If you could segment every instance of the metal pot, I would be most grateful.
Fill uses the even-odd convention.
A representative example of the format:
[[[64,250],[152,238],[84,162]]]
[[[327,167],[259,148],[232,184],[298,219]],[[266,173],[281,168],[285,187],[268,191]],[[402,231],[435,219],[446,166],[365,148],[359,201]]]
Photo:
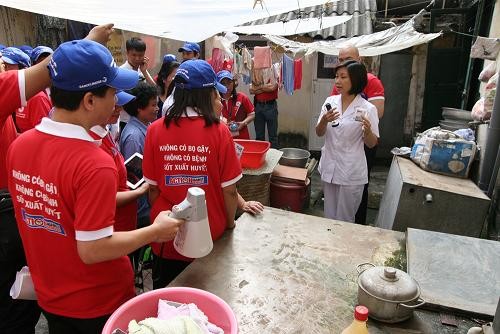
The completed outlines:
[[[420,289],[418,283],[405,272],[395,268],[390,267],[376,266],[370,263],[358,264],[358,304],[366,306],[369,310],[369,317],[383,322],[392,323],[400,322],[410,318],[414,314],[412,310],[425,304],[424,300],[420,298]],[[365,269],[361,268],[368,265],[373,268]]]
[[[305,168],[306,165],[310,156],[310,152],[302,149],[294,148],[284,148],[279,150],[283,152],[283,154],[279,161],[279,164],[287,166],[302,168]]]

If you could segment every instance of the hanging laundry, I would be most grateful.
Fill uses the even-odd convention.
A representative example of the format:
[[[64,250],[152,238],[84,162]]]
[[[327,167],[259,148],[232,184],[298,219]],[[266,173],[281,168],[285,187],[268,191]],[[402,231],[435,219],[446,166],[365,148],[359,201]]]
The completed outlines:
[[[223,69],[224,56],[224,52],[222,52],[222,50],[218,48],[213,48],[212,51],[212,58],[207,62],[209,62],[216,73]]]
[[[281,63],[277,62],[279,63],[274,63],[273,66],[274,71],[276,79],[277,84],[279,89],[282,89],[283,85],[281,71],[281,67],[282,69]]]
[[[241,55],[237,52],[235,52],[234,55],[234,60],[233,73],[235,77],[241,76],[243,68],[244,64],[243,63],[243,59]]]
[[[483,59],[496,60],[500,50],[500,38],[490,38],[482,37],[478,36],[471,48],[471,52],[470,57],[473,58],[479,58]]]
[[[271,49],[269,46],[263,47],[256,47],[258,46],[254,47],[254,68],[259,69],[266,68],[270,68],[272,65]]]
[[[294,87],[294,60],[285,54],[283,54],[282,69],[283,84],[285,91],[288,95],[293,95]]]
[[[298,90],[301,89],[302,73],[302,65],[303,67],[302,59],[297,59],[295,60],[294,61],[294,90]]]
[[[251,54],[246,47],[242,49],[242,55],[244,67],[243,66],[242,72],[241,70],[242,75],[250,76],[252,74],[250,74],[252,70],[252,58]]]

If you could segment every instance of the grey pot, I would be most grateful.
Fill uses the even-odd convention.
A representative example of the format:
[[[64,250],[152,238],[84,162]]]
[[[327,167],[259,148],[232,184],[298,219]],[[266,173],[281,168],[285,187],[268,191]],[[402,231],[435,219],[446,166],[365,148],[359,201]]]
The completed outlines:
[[[282,165],[301,168],[305,168],[310,156],[310,152],[302,149],[294,148],[283,148],[279,150],[283,152],[283,154],[279,161],[279,164]]]
[[[366,306],[369,310],[369,317],[383,322],[392,323],[400,322],[409,319],[413,314],[413,309],[424,305],[425,301],[420,298],[420,289],[417,282],[406,273],[396,268],[388,267],[376,266],[370,263],[366,263],[358,266],[358,304]],[[370,269],[360,270],[365,265],[373,266]]]

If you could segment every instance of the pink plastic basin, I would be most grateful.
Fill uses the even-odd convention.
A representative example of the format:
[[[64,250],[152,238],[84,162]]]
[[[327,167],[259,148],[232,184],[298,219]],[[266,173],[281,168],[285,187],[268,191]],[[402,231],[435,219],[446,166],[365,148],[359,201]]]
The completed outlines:
[[[243,146],[244,148],[240,161],[242,168],[257,169],[263,165],[265,161],[266,154],[270,147],[270,143],[266,141],[251,140],[241,139],[234,139],[234,142],[239,144]]]
[[[137,296],[120,306],[111,316],[106,323],[102,332],[104,334],[110,334],[117,328],[126,331],[131,320],[140,321],[148,317],[156,317],[158,308],[158,300],[162,299],[182,303],[194,303],[207,316],[209,321],[221,328],[228,334],[238,334],[237,320],[234,313],[227,303],[219,297],[209,292],[195,288],[183,287],[171,287],[150,291]]]

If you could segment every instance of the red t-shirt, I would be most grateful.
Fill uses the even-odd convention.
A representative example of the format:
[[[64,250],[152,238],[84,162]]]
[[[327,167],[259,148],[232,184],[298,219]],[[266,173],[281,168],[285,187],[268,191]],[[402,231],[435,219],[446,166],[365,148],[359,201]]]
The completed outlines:
[[[244,93],[238,92],[237,95],[236,103],[233,104],[233,100],[231,96],[228,101],[223,100],[223,105],[222,114],[227,120],[228,124],[231,122],[239,122],[243,121],[246,117],[254,111],[254,107],[250,100]],[[249,132],[247,126],[245,126],[239,131],[239,135],[233,138],[242,139],[250,139]]]
[[[233,140],[226,125],[222,124],[216,124],[206,127],[203,117],[182,117],[179,121],[179,126],[172,122],[167,130],[164,124],[164,118],[159,119],[149,126],[145,141],[143,165],[143,174],[147,182],[157,186],[161,192],[151,209],[151,222],[157,216],[160,211],[169,210],[175,205],[183,201],[186,196],[188,188],[195,186],[202,188],[205,192],[210,229],[213,240],[218,240],[226,229],[226,214],[222,188],[234,184],[242,177],[240,164],[236,154]],[[163,253],[164,258],[183,260],[190,260],[177,253],[172,241],[165,243]],[[160,244],[152,244],[155,255],[160,253]]]
[[[365,99],[369,101],[372,100],[380,99],[384,99],[384,88],[382,82],[374,75],[370,73],[367,73],[367,80],[368,78],[367,84],[362,93],[363,93]],[[339,94],[337,89],[335,85],[334,85],[332,90],[331,95],[337,95]]]
[[[0,73],[0,154],[0,188],[7,188],[7,178],[6,161],[7,151],[12,142],[17,138],[17,132],[13,120],[11,116],[15,111],[19,107],[26,103],[24,88],[24,71],[9,71]]]
[[[16,124],[21,133],[33,128],[40,123],[41,119],[47,116],[52,107],[50,99],[45,91],[41,91],[34,96],[28,100],[26,107],[22,107],[17,109],[16,114]]]
[[[271,92],[267,92],[261,93],[255,95],[256,100],[260,102],[265,102],[273,100],[276,100],[278,97],[278,89],[275,90]]]
[[[93,318],[110,314],[126,301],[135,295],[133,272],[130,261],[126,255],[117,259],[89,265],[82,262],[77,249],[77,240],[84,241],[98,240],[112,235],[116,201],[117,173],[114,163],[110,157],[94,143],[84,129],[75,125],[58,123],[46,118],[35,128],[26,132],[13,142],[8,152],[7,166],[9,190],[13,199],[16,217],[26,256],[37,295],[39,305],[48,312],[72,318]]]
[[[94,127],[90,133],[94,139],[102,139],[102,143],[100,147],[109,155],[113,158],[118,172],[118,191],[129,191],[127,184],[127,172],[124,163],[124,159],[119,150],[119,147],[113,139],[110,133],[100,126],[99,129],[93,133]],[[116,208],[114,228],[114,231],[130,231],[136,229],[137,225],[137,201],[135,200],[127,204]]]

